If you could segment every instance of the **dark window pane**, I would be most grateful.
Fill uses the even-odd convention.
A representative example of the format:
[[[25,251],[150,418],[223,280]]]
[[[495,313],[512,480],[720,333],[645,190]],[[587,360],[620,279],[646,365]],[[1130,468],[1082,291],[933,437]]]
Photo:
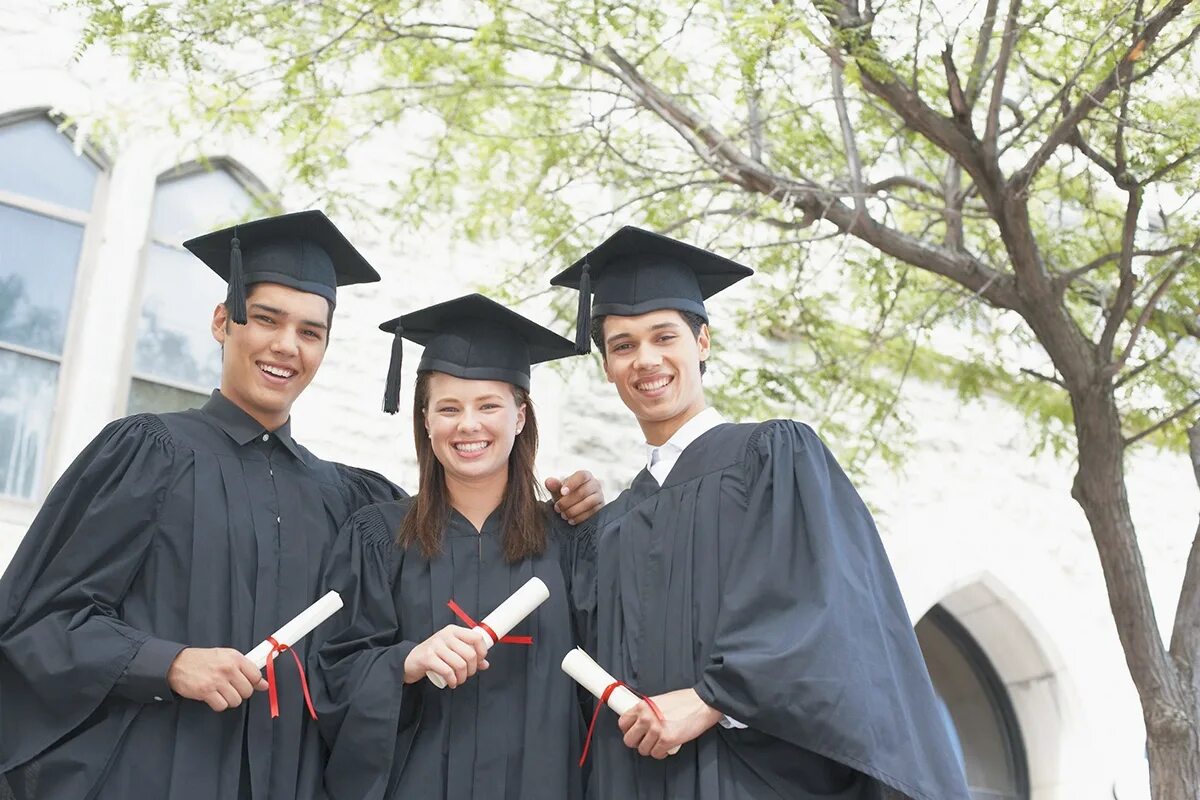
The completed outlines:
[[[0,340],[57,355],[62,352],[76,271],[83,239],[83,230],[81,226],[0,204]]]
[[[208,400],[209,394],[193,392],[138,379],[133,379],[126,413],[133,414],[148,412],[159,413],[184,410],[201,406]]]
[[[26,498],[33,497],[38,490],[50,433],[57,379],[57,363],[0,349],[0,494]]]
[[[141,310],[134,361],[134,372],[144,377],[157,378],[193,386],[206,391],[220,383],[220,350],[210,331],[213,308],[225,298],[226,284],[189,253],[158,244],[148,246]]]
[[[70,139],[58,131],[53,123],[43,117],[0,127],[0,189],[40,199],[83,211],[90,210],[99,169],[89,158],[75,153]]]
[[[1027,797],[1018,761],[1023,762],[1022,745],[1014,735],[1003,709],[1009,705],[1003,688],[983,653],[964,629],[943,610],[936,608],[916,625],[917,637],[942,709],[943,718],[964,766],[972,796],[980,800],[1022,800]]]

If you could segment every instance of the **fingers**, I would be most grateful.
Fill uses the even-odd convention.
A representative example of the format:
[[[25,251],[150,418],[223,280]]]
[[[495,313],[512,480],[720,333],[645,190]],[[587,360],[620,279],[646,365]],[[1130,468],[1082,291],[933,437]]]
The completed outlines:
[[[431,653],[426,656],[422,661],[422,665],[425,673],[431,672],[437,674],[445,683],[448,688],[456,688],[459,682],[455,672],[443,659],[436,655]]]
[[[555,477],[547,477],[544,482],[546,488],[552,497],[559,497],[563,485],[563,481]]]
[[[231,678],[229,682],[229,686],[239,697],[239,702],[252,696],[255,690],[253,685],[242,672],[237,672]]]
[[[220,712],[226,710],[229,706],[223,696],[218,692],[214,691],[204,697],[204,701],[213,711]]]
[[[488,651],[488,639],[487,634],[480,630],[468,629],[451,625],[444,629],[449,632],[460,642],[473,650],[477,659],[481,660],[485,658]]]
[[[261,691],[267,689],[267,682],[263,678],[261,672],[249,659],[242,656],[238,664],[239,668],[241,674],[254,689]]]
[[[599,491],[587,494],[571,495],[559,502],[562,506],[560,513],[572,524],[577,524],[590,518],[603,504],[603,498]]]
[[[233,685],[228,683],[218,687],[217,691],[220,696],[225,700],[227,708],[235,708],[241,705],[243,698],[234,687]]]

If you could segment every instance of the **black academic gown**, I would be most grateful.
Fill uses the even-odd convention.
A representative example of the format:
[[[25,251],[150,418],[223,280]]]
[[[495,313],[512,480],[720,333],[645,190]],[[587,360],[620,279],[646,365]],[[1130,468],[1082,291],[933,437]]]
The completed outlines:
[[[322,763],[318,733],[307,715],[294,662],[287,652],[277,659],[280,718],[272,720],[265,691],[235,709],[216,714],[203,703],[173,696],[164,676],[182,647],[231,647],[246,652],[316,599],[322,564],[340,525],[360,506],[396,496],[398,490],[379,476],[319,460],[291,438],[288,424],[272,434],[216,391],[203,409],[159,415],[142,414],[110,423],[80,455],[53,488],[0,582],[0,796],[71,800],[309,798],[320,793]]]
[[[693,687],[705,703],[748,726],[744,731],[716,726],[663,761],[643,757],[623,744],[614,714],[603,711],[595,733],[592,795],[605,800],[872,800],[899,792],[918,800],[967,800],[964,778],[936,708],[934,694],[901,596],[869,512],[828,450],[810,428],[787,420],[759,424],[719,425],[688,446],[661,487],[646,470],[595,518],[595,595],[579,601],[589,614],[584,633],[600,664],[647,695]],[[593,570],[591,557],[582,559],[580,572]]]
[[[573,530],[552,513],[548,514],[548,548],[543,555],[509,565],[501,552],[499,513],[491,515],[479,533],[461,514],[452,511],[441,554],[430,561],[415,548],[399,549],[394,541],[409,503],[402,501],[365,508],[356,514],[341,533],[329,563],[325,585],[340,592],[346,607],[326,624],[332,632],[310,664],[321,731],[330,748],[325,784],[333,800],[573,800],[583,795],[578,763],[584,722],[575,685],[560,669],[561,658],[575,645],[563,563]],[[455,689],[438,690],[427,680],[404,684],[404,660],[415,646],[448,624],[463,624],[446,605],[452,599],[477,622],[535,575],[549,587],[550,597],[510,634],[533,636],[532,646],[498,643],[488,652],[489,667]]]

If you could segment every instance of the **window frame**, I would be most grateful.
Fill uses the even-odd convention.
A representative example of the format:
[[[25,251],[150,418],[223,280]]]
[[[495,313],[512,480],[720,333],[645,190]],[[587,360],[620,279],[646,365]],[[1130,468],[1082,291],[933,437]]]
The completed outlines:
[[[159,188],[165,183],[186,179],[194,175],[223,171],[243,189],[254,203],[266,214],[277,213],[281,207],[277,198],[256,175],[235,159],[228,156],[217,156],[196,159],[178,164],[160,173],[154,180],[154,194],[150,205],[145,237],[139,250],[135,291],[136,298],[129,315],[124,362],[126,376],[117,399],[118,416],[127,416],[134,380],[205,396],[215,387],[190,384],[173,379],[157,377],[135,369],[138,330],[145,293],[152,248],[156,245],[192,256],[181,243],[168,241],[157,237],[153,229],[153,221]]]
[[[58,135],[65,136],[80,156],[89,160],[97,171],[89,211],[83,211],[8,190],[0,189],[0,205],[80,226],[83,232],[71,296],[67,309],[62,351],[59,355],[0,341],[0,349],[56,364],[55,397],[52,405],[50,431],[44,443],[44,458],[36,476],[32,494],[28,497],[0,492],[0,503],[33,508],[41,504],[55,470],[54,454],[57,453],[64,427],[61,423],[67,411],[69,391],[64,391],[64,384],[69,382],[70,366],[80,333],[80,314],[92,282],[106,218],[106,204],[112,162],[102,150],[87,140],[80,142],[78,128],[63,115],[47,107],[32,107],[0,114],[0,128],[40,119],[53,125]]]

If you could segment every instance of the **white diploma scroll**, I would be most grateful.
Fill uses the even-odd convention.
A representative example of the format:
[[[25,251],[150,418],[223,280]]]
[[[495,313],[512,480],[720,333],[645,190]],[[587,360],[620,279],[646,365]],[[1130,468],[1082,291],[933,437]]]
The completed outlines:
[[[272,638],[281,644],[291,646],[304,637],[343,606],[340,596],[336,591],[330,591],[274,633]],[[245,655],[260,670],[264,668],[273,646],[270,641],[265,640]]]
[[[545,583],[537,577],[533,577],[488,615],[472,629],[480,633],[488,650],[495,644],[485,628],[485,625],[493,631],[497,639],[503,638],[517,625],[528,616],[549,597],[549,590]],[[446,688],[446,683],[441,676],[433,672],[427,672],[426,677],[439,689]]]
[[[599,699],[610,685],[616,682],[614,677],[606,671],[582,649],[576,647],[564,657],[561,665],[564,672]],[[641,699],[624,685],[619,685],[610,693],[607,703],[608,707],[620,716],[634,707]],[[668,752],[672,755],[678,752],[678,746]]]

